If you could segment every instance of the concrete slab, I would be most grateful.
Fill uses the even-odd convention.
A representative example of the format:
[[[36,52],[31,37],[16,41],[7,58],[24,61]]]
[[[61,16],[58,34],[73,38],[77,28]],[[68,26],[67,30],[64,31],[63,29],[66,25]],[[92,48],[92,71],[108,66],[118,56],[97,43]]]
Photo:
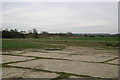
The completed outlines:
[[[61,51],[62,52],[74,53],[86,55],[96,55],[101,54],[99,55],[104,55],[104,53],[107,54],[107,52],[110,56],[110,54],[113,55],[113,54],[118,56],[118,51],[116,50],[117,51],[109,50],[101,49],[90,47],[69,47]]]
[[[29,56],[41,57],[54,58],[59,58],[64,59],[70,56],[71,55],[63,54],[51,53],[46,53],[34,52],[27,52],[24,54],[22,54],[20,55]]]
[[[71,76],[68,78],[85,78],[83,77],[79,77],[75,76]]]
[[[28,57],[16,56],[4,55],[2,55],[2,63],[10,62],[17,61],[25,61],[23,60],[35,59],[33,58]]]
[[[15,50],[13,51],[5,51],[1,53],[4,54],[20,54],[25,53],[24,49],[23,51]]]
[[[68,54],[64,54],[54,53],[48,53],[34,52],[27,52],[23,54],[20,55],[29,56],[41,57],[54,58],[66,59],[75,60],[84,61],[97,62],[102,62],[116,57],[117,56],[113,55],[107,53],[94,55],[78,55],[80,54],[84,54],[82,53],[77,53],[77,56],[75,52],[74,55],[72,52],[72,55]]]
[[[3,71],[2,75],[3,77],[4,78],[54,78],[58,76],[58,74],[54,73],[50,73],[46,72],[36,71],[25,69],[11,68],[3,68],[2,72]]]
[[[89,63],[77,61],[73,61],[53,60],[41,59],[43,60],[38,60],[23,62],[11,64],[8,65],[15,66],[29,67],[33,68],[42,69],[53,71],[62,72],[72,73],[82,75],[89,75],[94,77],[109,78],[118,78],[118,66],[116,65],[105,64],[99,63]]]
[[[91,55],[92,56],[88,55],[74,55],[70,56],[64,59],[77,60],[82,61],[95,62],[103,62],[107,60],[115,58],[115,56],[111,56],[107,57],[109,56],[103,56],[105,57],[94,55],[95,56]]]
[[[21,54],[26,52],[24,51],[11,51],[10,53],[17,54]]]
[[[49,53],[53,53],[66,54],[70,54],[74,53],[74,52],[63,50],[58,51],[60,50],[57,51],[51,51],[43,50],[43,52]]]
[[[118,51],[114,51],[108,50],[100,49],[85,47],[69,47],[63,50],[54,51],[44,50],[38,50],[38,48],[36,52],[36,49],[31,49],[20,51],[12,51],[2,53],[4,54],[17,54],[27,56],[43,57],[52,58],[58,58],[65,59],[76,60],[83,61],[98,62],[102,62],[113,58],[118,57]]]
[[[105,63],[116,64],[120,64],[120,63],[117,62],[120,60],[116,59],[108,62]]]
[[[0,80],[2,79],[2,67],[0,65]]]
[[[104,57],[108,56],[106,57],[113,56],[114,54],[115,57],[118,56],[118,51],[116,50],[117,51],[110,50],[100,49],[96,48],[84,47],[67,47],[67,48],[62,50],[54,51],[43,50],[43,52],[48,53],[54,53],[58,54],[56,53],[61,54],[68,54],[79,55],[92,56],[98,56]]]

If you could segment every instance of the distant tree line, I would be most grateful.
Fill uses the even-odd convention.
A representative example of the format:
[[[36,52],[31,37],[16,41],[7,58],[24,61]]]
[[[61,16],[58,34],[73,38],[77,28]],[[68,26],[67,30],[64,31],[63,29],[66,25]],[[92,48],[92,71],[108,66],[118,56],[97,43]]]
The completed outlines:
[[[98,35],[94,34],[74,34],[70,32],[64,33],[49,33],[45,31],[43,31],[40,33],[38,33],[37,29],[34,28],[33,30],[30,30],[26,32],[27,31],[19,31],[16,29],[11,29],[9,30],[7,29],[0,31],[1,35],[2,33],[2,38],[76,38],[79,37],[77,38],[82,37],[115,37],[120,36],[120,34],[96,34]]]
[[[11,29],[12,30],[5,29],[6,30],[2,30],[2,38],[24,38],[24,35],[17,31],[19,30],[15,29],[13,29],[15,30]]]
[[[16,29],[11,29],[9,30],[7,29],[0,31],[1,35],[2,33],[2,38],[46,38],[59,37],[73,37],[73,34],[71,32],[63,33],[49,33],[45,31],[43,31],[40,33],[38,33],[37,29],[33,28],[35,29],[30,30],[26,32],[27,31],[19,31]]]

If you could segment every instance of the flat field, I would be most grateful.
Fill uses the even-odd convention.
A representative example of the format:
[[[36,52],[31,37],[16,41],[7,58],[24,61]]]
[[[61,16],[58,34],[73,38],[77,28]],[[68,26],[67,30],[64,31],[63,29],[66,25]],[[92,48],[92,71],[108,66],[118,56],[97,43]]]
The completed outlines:
[[[2,47],[3,51],[6,50],[12,50],[16,49],[20,50],[20,49],[35,48],[43,49],[48,48],[64,48],[68,46],[77,46],[92,47],[102,47],[110,49],[116,49],[118,46],[118,37],[91,37],[85,38],[81,37],[83,38],[49,38],[33,39],[2,39]]]
[[[120,65],[118,61],[119,58],[118,53],[118,37],[83,37],[81,38],[51,38],[31,39],[2,39],[2,65],[2,70],[3,70],[2,74],[3,78],[42,78],[47,78],[47,80],[68,80],[68,78],[76,79],[77,78],[92,78],[92,80],[98,78],[102,78],[100,79],[107,78],[118,78],[118,68]]]

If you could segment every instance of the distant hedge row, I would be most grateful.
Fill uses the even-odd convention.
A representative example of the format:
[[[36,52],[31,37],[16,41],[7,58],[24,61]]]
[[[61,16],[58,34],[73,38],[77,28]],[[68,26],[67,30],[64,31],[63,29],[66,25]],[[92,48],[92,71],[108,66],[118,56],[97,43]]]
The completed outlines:
[[[64,33],[52,33],[44,32],[43,30],[43,32],[39,34],[37,31],[37,29],[30,30],[29,32],[23,31],[19,31],[16,29],[12,29],[10,30],[7,29],[0,31],[1,35],[2,33],[2,38],[60,38],[58,37],[69,38],[67,37],[71,38],[74,37],[72,38],[76,37],[74,38],[79,37],[77,38],[82,37],[116,37],[120,36],[120,34],[74,34],[70,32]]]

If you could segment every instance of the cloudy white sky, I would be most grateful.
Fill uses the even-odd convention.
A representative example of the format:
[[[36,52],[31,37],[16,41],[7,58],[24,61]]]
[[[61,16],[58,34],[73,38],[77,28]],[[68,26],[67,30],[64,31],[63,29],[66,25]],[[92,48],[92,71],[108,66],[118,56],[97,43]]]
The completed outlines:
[[[3,2],[2,5],[2,17],[3,29],[7,28],[9,29],[28,30],[35,28],[40,32],[42,31],[55,32],[65,32],[84,33],[117,33],[118,31],[118,7],[117,2]]]

